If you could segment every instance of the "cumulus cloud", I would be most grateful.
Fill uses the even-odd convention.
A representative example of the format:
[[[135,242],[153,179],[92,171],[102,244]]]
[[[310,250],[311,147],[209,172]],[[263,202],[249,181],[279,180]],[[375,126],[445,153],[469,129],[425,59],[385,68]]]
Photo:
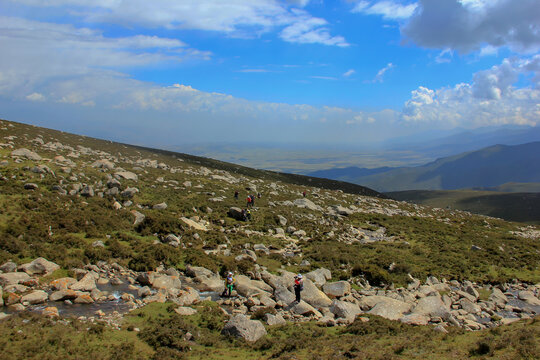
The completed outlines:
[[[279,36],[285,41],[295,43],[317,43],[327,45],[344,46],[348,45],[343,36],[331,36],[326,20],[312,16],[307,12],[298,8],[306,6],[310,0],[292,0],[285,2],[273,0],[181,0],[154,0],[150,6],[148,0],[119,0],[111,1],[101,0],[97,1],[87,0],[52,0],[48,1],[34,0],[10,0],[15,3],[39,7],[58,7],[57,11],[66,11],[69,16],[77,15],[87,22],[115,24],[132,28],[138,26],[148,28],[187,29],[220,32],[235,37],[251,37],[272,31],[283,29]]]
[[[506,59],[499,65],[487,70],[475,73],[471,83],[460,83],[453,87],[434,90],[422,86],[411,92],[411,99],[406,102],[402,112],[402,119],[407,122],[423,122],[452,127],[456,126],[473,127],[508,124],[531,125],[540,125],[540,91],[538,82],[540,71],[540,56],[537,55],[528,59]],[[514,86],[519,79],[519,75],[532,76],[533,87],[518,88]]]
[[[32,101],[44,101],[45,99],[45,98],[42,94],[35,92],[26,96],[26,99]]]
[[[400,20],[409,18],[414,12],[417,7],[417,3],[405,4],[392,1],[385,0],[372,3],[373,2],[368,1],[361,1],[357,3],[351,11],[354,13],[362,13],[370,15],[379,15],[386,19]]]
[[[507,47],[516,52],[523,53],[534,53],[540,51],[540,14],[538,0],[437,0],[419,0],[419,7],[412,15],[408,23],[402,27],[402,33],[410,40],[420,46],[430,48],[443,49],[447,48],[454,49],[462,53],[467,53],[485,48],[491,51],[496,48]]]

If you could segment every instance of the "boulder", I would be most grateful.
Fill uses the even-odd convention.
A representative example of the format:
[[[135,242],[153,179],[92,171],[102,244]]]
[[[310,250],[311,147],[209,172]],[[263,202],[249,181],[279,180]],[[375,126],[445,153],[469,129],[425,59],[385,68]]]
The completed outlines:
[[[247,316],[243,315],[236,315],[227,322],[223,329],[221,333],[224,335],[228,335],[241,338],[249,342],[254,342],[267,334],[266,330],[263,325],[260,321],[250,320]]]
[[[23,303],[27,302],[30,304],[40,304],[46,302],[48,298],[48,294],[45,291],[41,290],[35,290],[28,294],[23,296],[20,301]]]
[[[36,190],[40,187],[37,184],[33,183],[25,183],[24,185],[24,189],[27,190]]]
[[[176,276],[171,276],[163,274],[157,274],[152,277],[151,282],[152,287],[156,289],[163,289],[168,291],[171,289],[180,289],[181,287],[181,283],[180,279]]]
[[[282,271],[280,276],[272,274],[265,270],[261,272],[261,276],[263,280],[273,288],[275,289],[278,287],[292,288],[292,286],[294,283],[294,278],[295,274],[287,271]]]
[[[492,292],[489,297],[489,301],[491,301],[497,305],[499,307],[503,308],[508,301],[507,297],[501,290],[497,288],[493,288]]]
[[[188,316],[193,315],[197,313],[197,310],[189,307],[180,306],[182,307],[175,308],[174,311],[178,314],[182,316]]]
[[[115,168],[115,164],[112,162],[106,159],[100,159],[102,160],[98,160],[91,164],[92,167],[97,168],[107,169],[111,170]]]
[[[428,296],[419,300],[417,304],[414,308],[412,312],[414,314],[418,314],[427,316],[432,317],[439,317],[443,319],[447,319],[450,315],[449,309],[447,307],[439,296]]]
[[[124,198],[131,199],[135,194],[139,192],[139,191],[137,188],[133,187],[128,187],[123,191],[119,194]]]
[[[332,301],[325,293],[318,289],[312,281],[308,279],[304,279],[304,288],[301,294],[301,298],[309,304],[313,306],[318,309],[332,305]]]
[[[80,192],[80,195],[84,197],[93,197],[95,194],[93,187],[89,185],[87,185],[83,187]]]
[[[294,205],[301,208],[306,208],[310,210],[318,211],[322,211],[322,208],[319,206],[315,204],[310,200],[305,198],[300,198],[302,199],[297,199],[294,201]]]
[[[65,289],[57,291],[56,291],[50,294],[49,296],[49,300],[51,301],[55,301],[72,300],[77,298],[79,294],[77,291],[69,289]]]
[[[155,210],[163,210],[167,209],[168,205],[164,202],[161,203],[153,205],[152,209],[153,208]]]
[[[334,298],[341,297],[347,295],[351,292],[351,285],[346,281],[340,281],[336,282],[323,284],[323,292],[330,298]]]
[[[318,318],[322,317],[322,314],[316,309],[312,306],[305,302],[305,301],[302,300],[298,303],[294,302],[289,308],[289,310],[291,313],[300,315],[305,316],[314,316]]]
[[[241,209],[237,207],[231,207],[228,212],[227,215],[232,218],[239,221],[243,221],[244,219],[244,217]]]
[[[287,287],[281,286],[279,286],[275,289],[274,294],[276,301],[280,301],[284,303],[285,304],[290,304],[294,302],[295,300],[295,295],[286,288]]]
[[[253,280],[249,279],[247,276],[239,275],[235,277],[236,281],[235,287],[238,293],[243,296],[247,297],[260,294],[270,294],[273,290],[271,286],[261,281]]]
[[[69,286],[77,282],[77,280],[73,278],[69,277],[64,277],[66,278],[61,278],[51,281],[49,284],[50,287],[55,290],[64,290],[69,288]]]
[[[2,286],[13,285],[21,283],[30,279],[30,277],[27,273],[23,272],[11,272],[9,273],[4,273],[0,274],[0,286]]]
[[[96,280],[97,276],[95,274],[88,272],[82,279],[68,287],[71,288],[69,289],[80,291],[91,291],[96,288]]]
[[[127,180],[138,181],[138,177],[135,173],[127,171],[120,171],[115,173],[115,177],[120,178],[126,179]]]
[[[527,304],[536,306],[540,306],[540,299],[537,298],[531,291],[527,291],[523,290],[524,291],[519,291],[518,296],[519,299],[525,301]]]
[[[57,308],[55,307],[46,307],[46,308],[42,310],[42,315],[50,318],[59,317],[59,312]]]
[[[351,209],[344,207],[340,205],[335,205],[331,207],[332,210],[339,215],[346,216],[352,215],[354,213]]]
[[[196,230],[203,231],[205,232],[208,231],[207,227],[195,221],[185,217],[181,217],[180,219],[186,224],[192,228]]]
[[[330,270],[324,268],[320,268],[316,270],[314,270],[306,274],[304,276],[314,282],[316,286],[321,287],[329,280],[332,278]]]
[[[403,314],[407,312],[411,309],[411,305],[402,301],[386,297],[385,300],[378,303],[368,312],[369,314],[376,315],[383,317],[390,320],[397,320],[401,318]]]
[[[365,296],[361,298],[358,302],[358,304],[362,310],[366,311],[369,310],[379,303],[387,301],[390,298],[383,296],[374,295],[370,296]]]
[[[145,215],[135,210],[132,210],[131,212],[135,217],[135,219],[133,225],[137,226],[138,225],[144,221],[145,217]]]
[[[479,314],[482,310],[480,306],[472,302],[469,299],[463,298],[461,299],[460,299],[459,303],[462,309],[468,313],[473,314]]]
[[[399,319],[402,323],[413,325],[427,325],[429,322],[430,318],[424,315],[418,314],[416,314],[412,313],[414,314],[409,314],[404,316]]]
[[[90,304],[94,303],[94,300],[90,294],[80,294],[74,301],[75,304]]]
[[[355,317],[362,312],[358,305],[353,303],[336,300],[334,300],[330,307],[330,312],[337,317],[346,319],[350,321],[354,321]]]
[[[60,266],[41,257],[32,261],[32,262],[21,265],[18,268],[19,271],[23,271],[30,275],[46,275],[51,273],[60,268]]]
[[[38,154],[32,151],[25,148],[21,148],[11,152],[11,156],[16,157],[20,157],[25,158],[30,160],[39,161],[42,159]]]
[[[282,325],[286,324],[286,322],[284,318],[279,314],[276,315],[270,314],[269,313],[265,315],[265,320],[267,324],[267,325],[272,326],[278,325]]]
[[[0,271],[2,271],[4,273],[15,272],[17,268],[17,264],[11,261],[8,261],[0,266]]]
[[[180,291],[176,299],[173,299],[175,303],[181,306],[189,306],[196,303],[200,301],[200,296],[198,292],[194,289],[190,287],[185,287],[185,289],[181,290]]]
[[[277,215],[279,224],[284,227],[285,227],[288,221],[285,217],[281,215]]]

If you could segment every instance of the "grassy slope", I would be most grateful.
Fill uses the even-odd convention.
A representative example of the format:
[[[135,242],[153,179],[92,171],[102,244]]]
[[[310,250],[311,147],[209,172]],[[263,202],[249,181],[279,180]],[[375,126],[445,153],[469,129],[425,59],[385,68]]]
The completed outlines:
[[[445,359],[537,359],[540,355],[540,320],[527,320],[490,330],[467,332],[457,328],[450,328],[448,334],[435,333],[430,327],[415,327],[369,315],[370,322],[357,321],[345,328],[328,328],[314,323],[290,324],[283,326],[267,327],[268,335],[254,344],[220,336],[224,316],[210,303],[202,303],[196,306],[199,312],[186,318],[175,314],[170,305],[154,303],[136,311],[125,318],[122,330],[112,330],[98,324],[83,324],[73,319],[67,324],[52,321],[27,314],[0,322],[0,346],[2,350],[0,358],[51,359],[119,359],[289,359]],[[183,340],[187,332],[193,333],[193,341]],[[134,332],[135,327],[141,332]]]
[[[504,193],[488,191],[458,190],[451,190],[447,191],[439,190],[428,191],[420,190],[411,190],[413,191],[393,192],[385,193],[390,197],[397,200],[411,202],[432,207],[447,208],[447,207],[500,218],[510,221],[517,221],[540,224],[540,193]]]
[[[35,162],[14,163],[9,156],[11,149],[0,149],[0,155],[10,161],[0,172],[8,181],[0,181],[0,263],[10,258],[20,264],[42,255],[62,266],[61,277],[68,269],[101,260],[116,261],[137,270],[151,270],[160,263],[181,268],[187,263],[204,266],[213,270],[230,269],[245,272],[253,266],[250,262],[234,262],[234,257],[208,256],[202,250],[226,243],[236,256],[247,242],[284,247],[284,241],[268,235],[268,231],[278,226],[277,214],[285,216],[293,227],[305,230],[311,239],[299,241],[304,256],[285,259],[278,255],[260,256],[258,262],[274,270],[282,266],[293,271],[306,271],[324,266],[332,270],[335,279],[361,275],[373,282],[405,284],[408,272],[420,278],[432,275],[449,279],[466,279],[476,281],[506,281],[512,278],[534,282],[540,281],[538,265],[538,241],[511,235],[522,225],[455,212],[436,211],[390,200],[363,197],[336,191],[320,190],[289,182],[287,176],[186,156],[182,162],[177,159],[180,155],[117,144],[13,123],[3,134],[16,136],[14,146],[32,148],[50,159],[59,154],[29,144],[39,132],[46,141],[57,141],[74,146],[78,144],[108,152],[118,157],[118,165],[130,171],[135,166],[125,160],[151,158],[186,171],[174,173],[158,169],[144,168],[137,183],[122,180],[123,186],[137,186],[140,190],[132,202],[146,206],[166,201],[167,210],[138,209],[146,214],[146,221],[134,228],[130,209],[113,210],[111,198],[60,196],[50,189],[64,177],[64,184],[105,181],[107,173],[88,167],[96,156],[82,156],[74,173],[79,179],[72,182],[55,163],[45,163],[57,174],[41,176],[29,171]],[[429,328],[413,328],[376,318],[364,325],[358,323],[344,330],[323,328],[315,324],[289,325],[284,328],[269,329],[270,336],[253,346],[222,338],[218,334],[224,320],[208,305],[202,304],[202,314],[188,321],[174,319],[165,326],[159,325],[172,316],[164,304],[147,307],[127,319],[124,330],[117,332],[98,326],[52,323],[39,319],[24,325],[19,317],[0,323],[1,357],[38,358],[166,358],[179,355],[176,350],[185,348],[186,344],[179,340],[187,330],[196,336],[189,357],[222,359],[241,358],[354,358],[466,358],[477,350],[492,352],[500,358],[534,358],[538,352],[538,323],[522,323],[500,329],[500,333],[482,332],[472,334],[453,329],[451,335],[435,335]],[[276,203],[301,197],[301,192],[307,189],[311,199],[324,208],[334,204],[353,205],[359,199],[375,206],[419,213],[423,216],[387,215],[366,212],[355,214],[339,220],[316,211],[287,206],[269,206],[270,201]],[[232,205],[242,206],[244,201],[231,198],[235,189],[241,190],[254,181],[263,191],[264,197],[257,201],[253,221],[247,224],[225,217],[227,210]],[[383,225],[395,240],[391,243],[358,244],[348,245],[323,234],[331,230],[338,236],[349,233],[351,226],[374,230]],[[211,168],[221,166],[237,176],[241,173],[247,178],[237,185],[230,185],[198,174],[201,164]],[[200,239],[193,238],[195,232],[180,221],[179,216],[198,216],[208,221],[212,231],[199,233]],[[157,236],[172,233],[180,235],[183,243],[193,243],[186,250],[152,244]],[[39,183],[39,191],[24,191],[23,184],[30,181]],[[172,181],[192,181],[192,187],[174,189]],[[270,195],[269,183],[279,181],[278,195]],[[226,195],[224,202],[208,202],[209,197]],[[103,240],[105,249],[91,247],[94,240]],[[81,344],[77,333],[89,327]],[[313,264],[300,269],[299,264],[305,258]],[[243,227],[261,233],[248,235],[242,232]],[[128,330],[134,327],[141,327],[140,336]],[[484,248],[479,252],[469,250],[473,244]],[[533,337],[522,331],[523,325],[532,331]],[[390,263],[395,263],[394,271],[387,271]],[[158,177],[164,177],[165,183],[156,182]],[[161,334],[158,340],[151,334]]]

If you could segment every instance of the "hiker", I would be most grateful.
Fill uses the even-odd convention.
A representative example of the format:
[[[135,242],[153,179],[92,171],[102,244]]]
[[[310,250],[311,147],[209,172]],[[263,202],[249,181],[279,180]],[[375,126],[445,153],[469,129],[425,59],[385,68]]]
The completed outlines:
[[[306,197],[306,191],[303,191],[302,195],[304,196],[302,197]]]
[[[246,212],[246,219],[247,221],[251,221],[251,210],[248,209]]]
[[[250,195],[251,201],[251,207],[255,206],[254,205],[255,200],[255,196],[254,195]]]
[[[232,292],[234,288],[235,279],[233,277],[233,273],[229,271],[225,280],[225,288],[221,296],[224,297],[231,297]]]
[[[252,200],[251,195],[248,195],[247,200],[247,206],[245,207],[249,208],[252,204]]]
[[[303,278],[301,274],[299,274],[294,277],[294,288],[296,299],[295,301],[298,303],[301,301],[301,298],[300,294],[303,289]]]
[[[237,201],[238,199],[239,193],[240,192],[236,191],[234,193],[234,197]]]
[[[242,209],[241,216],[242,214],[242,219],[243,221],[247,221],[248,217],[247,216],[247,211],[246,209]]]
[[[262,196],[260,192],[259,193],[258,191],[257,197],[259,200]]]

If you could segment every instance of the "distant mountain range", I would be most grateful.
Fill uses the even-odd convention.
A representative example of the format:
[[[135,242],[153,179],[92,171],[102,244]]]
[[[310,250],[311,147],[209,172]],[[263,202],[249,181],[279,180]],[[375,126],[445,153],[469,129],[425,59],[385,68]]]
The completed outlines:
[[[467,152],[457,155],[441,158],[422,166],[412,167],[363,169],[354,167],[316,171],[309,174],[313,176],[345,181],[363,185],[382,192],[410,190],[449,190],[471,188],[481,189],[495,188],[507,183],[540,183],[540,141],[518,145],[495,145],[476,151]]]

